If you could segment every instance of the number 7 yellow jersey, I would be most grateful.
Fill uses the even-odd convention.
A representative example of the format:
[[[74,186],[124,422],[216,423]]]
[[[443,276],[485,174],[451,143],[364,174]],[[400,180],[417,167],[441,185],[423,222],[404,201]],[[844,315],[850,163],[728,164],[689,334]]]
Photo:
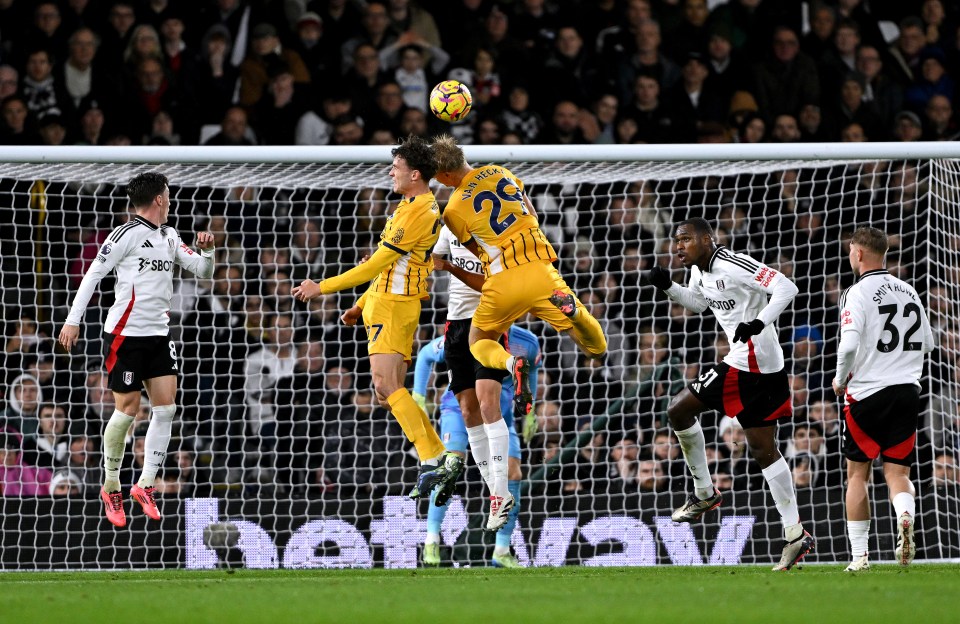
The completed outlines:
[[[434,268],[431,253],[437,242],[442,225],[439,207],[433,194],[429,192],[418,196],[402,199],[381,234],[380,247],[385,247],[401,254],[399,258],[376,277],[369,290],[391,298],[428,298],[428,277]]]
[[[459,241],[475,240],[481,251],[481,259],[485,264],[488,276],[531,262],[540,261],[552,262],[558,259],[552,246],[540,228],[536,217],[529,213],[523,200],[524,188],[522,182],[507,169],[498,165],[487,165],[471,170],[453,192],[444,210],[443,219]]]

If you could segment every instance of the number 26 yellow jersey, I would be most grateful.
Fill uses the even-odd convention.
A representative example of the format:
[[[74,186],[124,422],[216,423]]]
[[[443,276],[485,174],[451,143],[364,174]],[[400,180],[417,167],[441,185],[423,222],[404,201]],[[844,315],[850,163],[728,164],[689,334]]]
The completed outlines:
[[[485,264],[488,276],[531,262],[540,261],[554,262],[558,258],[552,246],[540,228],[536,217],[529,213],[523,200],[524,188],[522,182],[507,169],[498,165],[487,165],[471,170],[453,192],[443,212],[443,219],[459,241],[475,239],[482,253],[480,258]]]

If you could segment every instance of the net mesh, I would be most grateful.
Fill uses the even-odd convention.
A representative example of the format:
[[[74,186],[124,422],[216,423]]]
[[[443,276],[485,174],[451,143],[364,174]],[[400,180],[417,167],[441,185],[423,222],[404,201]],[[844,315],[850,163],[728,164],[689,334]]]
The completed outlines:
[[[359,293],[349,292],[300,305],[289,295],[293,283],[340,273],[372,251],[393,204],[386,164],[0,164],[0,235],[6,344],[2,361],[6,438],[0,565],[4,569],[171,567],[415,567],[426,530],[425,507],[403,496],[417,477],[417,460],[394,420],[374,402],[362,329],[344,327],[337,318]],[[712,470],[726,503],[699,525],[675,525],[668,517],[690,489],[680,451],[664,416],[668,399],[729,347],[710,314],[696,315],[672,305],[639,277],[655,263],[671,268],[675,282],[687,279],[669,250],[673,223],[701,215],[716,224],[721,242],[768,264],[794,280],[801,294],[778,322],[793,394],[794,418],[780,427],[779,439],[797,485],[802,519],[819,540],[813,561],[847,560],[839,404],[830,389],[838,335],[838,297],[853,281],[844,244],[856,225],[873,224],[893,236],[888,267],[921,291],[941,345],[930,358],[914,481],[918,487],[919,559],[960,558],[958,470],[960,388],[957,384],[960,217],[957,161],[816,161],[506,163],[523,181],[561,258],[560,272],[604,326],[611,348],[602,366],[590,366],[571,343],[538,322],[521,322],[541,338],[544,360],[536,407],[539,432],[523,444],[523,505],[512,545],[524,565],[616,565],[768,563],[779,558],[782,528],[757,465],[744,451],[742,432],[712,412],[702,415]],[[129,526],[117,531],[102,519],[100,436],[114,406],[104,377],[100,331],[113,294],[109,278],[91,302],[72,356],[54,351],[53,342],[81,277],[110,230],[130,218],[122,184],[147,168],[162,171],[171,179],[171,223],[188,242],[200,228],[215,233],[217,272],[208,282],[183,273],[176,280],[170,325],[182,368],[174,439],[157,487],[164,520],[153,523],[128,506]],[[482,565],[491,555],[493,537],[480,531],[485,492],[472,466],[447,515],[442,533],[444,563]],[[892,559],[896,531],[879,468],[871,486],[874,520],[870,545],[873,559]],[[414,351],[442,332],[447,286],[439,274],[424,310]],[[132,485],[142,463],[146,403],[130,434],[121,482]],[[436,405],[446,377],[440,369],[431,380],[430,408]],[[40,418],[37,435],[14,430],[29,417]]]

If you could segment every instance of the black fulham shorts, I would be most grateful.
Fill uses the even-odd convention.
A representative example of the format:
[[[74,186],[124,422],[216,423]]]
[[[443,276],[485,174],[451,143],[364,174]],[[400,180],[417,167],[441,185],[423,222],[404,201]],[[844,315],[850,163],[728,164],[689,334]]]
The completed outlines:
[[[691,393],[710,408],[737,419],[744,429],[760,427],[773,426],[778,419],[792,416],[792,404],[787,375],[784,370],[773,373],[754,373],[739,370],[721,362],[703,372],[696,381],[687,386]]]
[[[469,333],[471,325],[471,319],[446,321],[444,344],[444,356],[450,376],[450,389],[455,395],[465,390],[475,388],[475,380],[484,379],[502,382],[507,375],[507,371],[483,367],[473,356],[469,347]],[[501,344],[506,345],[505,335],[501,340]]]
[[[104,334],[103,350],[110,389],[115,392],[123,393],[141,390],[144,380],[170,375],[178,375],[177,355],[174,342],[167,336],[127,336]]]
[[[919,390],[913,383],[887,387],[859,401],[848,399],[848,404],[844,406],[844,454],[849,460],[859,462],[870,462],[882,455],[885,462],[908,466],[914,462],[916,438],[921,404]]]

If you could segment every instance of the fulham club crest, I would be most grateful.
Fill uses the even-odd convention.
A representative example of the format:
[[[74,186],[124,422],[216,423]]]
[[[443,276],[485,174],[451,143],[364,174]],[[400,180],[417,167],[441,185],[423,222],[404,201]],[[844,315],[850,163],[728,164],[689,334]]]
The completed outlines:
[[[719,291],[724,291],[725,289],[724,281],[722,280],[717,280],[716,282],[716,286]]]
[[[131,371],[125,371],[123,375],[123,380],[125,385],[132,385],[133,383],[133,372]]]

